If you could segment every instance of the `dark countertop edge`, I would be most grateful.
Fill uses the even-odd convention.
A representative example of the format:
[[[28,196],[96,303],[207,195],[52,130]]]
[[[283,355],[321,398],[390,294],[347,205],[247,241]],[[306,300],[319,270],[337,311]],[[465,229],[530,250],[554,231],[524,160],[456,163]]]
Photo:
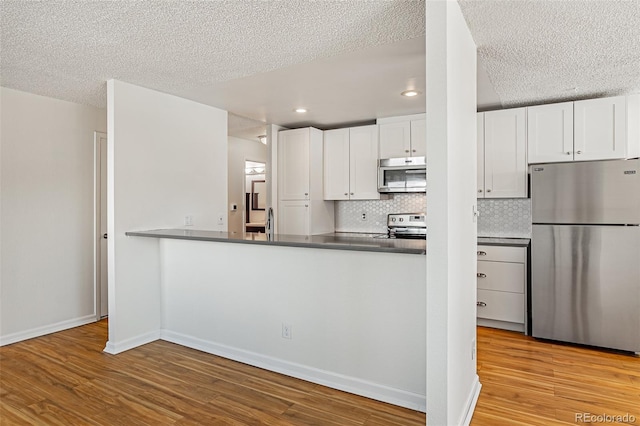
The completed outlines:
[[[130,231],[125,233],[126,236],[131,236],[164,239],[173,239],[216,242],[231,243],[294,247],[357,251],[378,252],[426,255],[426,250],[407,248],[381,247],[361,245],[335,244],[329,243],[316,243],[312,242],[306,243],[301,242],[279,241],[257,240],[233,239],[221,237],[181,236],[166,234],[153,234],[143,231]]]

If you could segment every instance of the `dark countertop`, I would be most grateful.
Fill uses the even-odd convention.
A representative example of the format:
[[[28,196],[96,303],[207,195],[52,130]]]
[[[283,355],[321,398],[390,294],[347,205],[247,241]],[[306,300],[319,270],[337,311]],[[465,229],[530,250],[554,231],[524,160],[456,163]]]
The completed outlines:
[[[515,238],[493,237],[478,237],[478,245],[488,245],[503,246],[524,247],[528,247],[530,242],[530,238]]]
[[[379,234],[337,233],[310,236],[277,234],[271,239],[267,239],[267,235],[263,233],[232,233],[213,231],[176,229],[158,229],[160,230],[137,231],[126,232],[127,236],[176,239],[251,244],[285,246],[311,248],[363,251],[414,254],[426,255],[426,240],[376,238]]]

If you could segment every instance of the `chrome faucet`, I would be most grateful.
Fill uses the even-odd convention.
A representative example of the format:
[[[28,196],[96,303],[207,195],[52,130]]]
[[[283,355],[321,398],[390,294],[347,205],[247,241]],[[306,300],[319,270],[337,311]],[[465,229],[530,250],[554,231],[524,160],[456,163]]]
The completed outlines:
[[[266,220],[265,229],[268,241],[269,240],[273,240],[274,232],[274,219],[273,208],[269,207],[267,212],[267,216]]]

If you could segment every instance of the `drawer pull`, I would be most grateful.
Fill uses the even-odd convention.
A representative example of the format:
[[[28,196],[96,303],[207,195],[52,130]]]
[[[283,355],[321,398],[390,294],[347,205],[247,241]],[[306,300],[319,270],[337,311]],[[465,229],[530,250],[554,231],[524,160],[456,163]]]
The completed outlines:
[[[477,273],[477,277],[480,278],[486,278],[487,276],[486,274],[482,273]]]
[[[480,256],[486,256],[487,253],[484,251],[477,251],[477,255]]]
[[[488,305],[484,302],[477,302],[477,306],[481,307],[485,307]]]

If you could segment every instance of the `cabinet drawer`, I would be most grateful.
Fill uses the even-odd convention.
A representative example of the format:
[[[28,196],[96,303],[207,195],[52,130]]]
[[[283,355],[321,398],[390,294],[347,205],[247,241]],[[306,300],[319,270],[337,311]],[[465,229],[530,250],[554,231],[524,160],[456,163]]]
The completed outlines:
[[[477,290],[477,297],[478,304],[477,309],[477,317],[480,318],[519,323],[524,323],[524,295],[522,294],[489,290]]]
[[[520,263],[524,263],[526,259],[526,247],[493,246],[477,245],[478,260],[487,261],[515,262]]]
[[[495,262],[489,261],[479,261],[477,264],[477,270],[478,274],[477,281],[477,285],[478,289],[504,291],[518,293],[524,293],[525,283],[525,265],[521,263]]]

